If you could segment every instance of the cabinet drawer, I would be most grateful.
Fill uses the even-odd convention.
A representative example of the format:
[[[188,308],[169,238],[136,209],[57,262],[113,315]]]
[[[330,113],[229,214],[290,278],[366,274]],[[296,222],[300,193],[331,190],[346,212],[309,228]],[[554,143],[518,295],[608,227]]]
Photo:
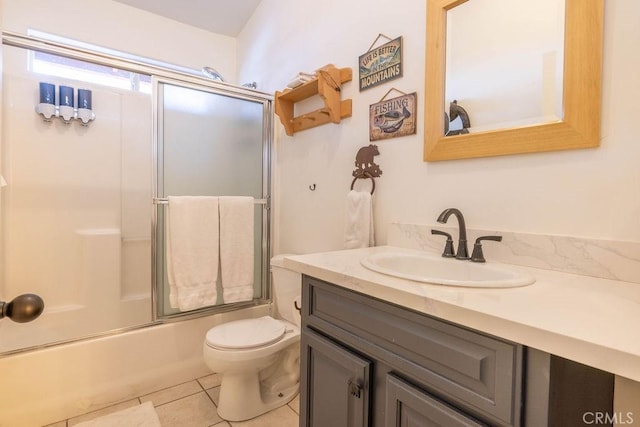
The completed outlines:
[[[499,425],[517,425],[519,416],[522,358],[521,346],[458,326],[306,276],[303,281],[303,324],[325,333],[376,357],[400,369],[402,373],[436,395],[475,415]]]

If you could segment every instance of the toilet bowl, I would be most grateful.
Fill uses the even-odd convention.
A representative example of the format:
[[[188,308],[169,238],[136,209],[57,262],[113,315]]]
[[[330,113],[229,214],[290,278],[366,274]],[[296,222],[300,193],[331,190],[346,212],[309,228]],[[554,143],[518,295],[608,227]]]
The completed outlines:
[[[294,301],[299,300],[301,288],[301,278],[299,274],[282,268],[283,255],[272,258],[272,288],[274,295],[274,316],[266,316],[259,318],[238,320],[215,326],[207,332],[203,348],[204,361],[211,370],[221,375],[220,395],[217,410],[220,417],[229,421],[241,421],[253,418],[287,403],[298,394],[300,371],[299,365],[300,349],[300,316],[294,305]]]

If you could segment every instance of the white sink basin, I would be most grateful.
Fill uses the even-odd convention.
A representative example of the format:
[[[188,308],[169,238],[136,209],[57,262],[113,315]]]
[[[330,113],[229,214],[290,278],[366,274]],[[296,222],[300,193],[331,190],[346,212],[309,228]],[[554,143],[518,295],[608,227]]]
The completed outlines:
[[[501,265],[489,263],[477,263],[447,258],[427,253],[420,253],[387,252],[370,255],[361,260],[361,264],[368,269],[384,274],[410,280],[427,283],[453,286],[491,288],[503,288],[525,286],[535,283],[535,278],[527,273]]]

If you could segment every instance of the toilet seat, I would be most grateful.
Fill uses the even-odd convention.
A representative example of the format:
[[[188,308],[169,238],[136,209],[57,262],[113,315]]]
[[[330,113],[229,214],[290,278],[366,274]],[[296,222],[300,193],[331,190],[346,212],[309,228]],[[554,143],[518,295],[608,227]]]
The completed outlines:
[[[260,318],[239,320],[230,322],[216,326],[209,330],[206,335],[206,344],[213,348],[221,350],[244,350],[253,349],[270,345],[282,339],[286,332],[286,328],[284,323],[269,316],[265,316]]]

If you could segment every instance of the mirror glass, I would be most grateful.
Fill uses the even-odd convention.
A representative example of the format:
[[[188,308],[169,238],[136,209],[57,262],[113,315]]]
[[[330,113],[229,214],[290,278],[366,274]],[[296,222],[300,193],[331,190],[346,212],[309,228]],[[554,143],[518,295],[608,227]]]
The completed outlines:
[[[462,54],[473,58],[466,67],[473,68],[472,77],[482,74],[484,79],[470,83],[468,87],[479,90],[491,82],[498,85],[486,92],[499,93],[510,91],[511,81],[526,80],[530,68],[541,70],[541,75],[550,74],[562,75],[561,91],[558,78],[547,83],[540,83],[531,92],[542,94],[533,104],[538,106],[538,112],[518,117],[505,117],[507,112],[516,109],[524,96],[517,94],[516,99],[498,100],[479,100],[477,105],[488,109],[494,117],[493,128],[480,130],[480,126],[489,126],[489,120],[484,122],[479,112],[469,112],[471,126],[478,117],[478,128],[469,133],[445,137],[445,129],[451,124],[444,116],[452,97],[458,101],[458,107],[475,109],[469,89],[454,94],[453,86],[445,96],[447,47],[447,27],[456,23],[449,23],[447,17],[457,9],[475,3],[486,4],[481,0],[427,0],[427,20],[426,43],[424,161],[434,161],[595,147],[599,146],[602,86],[602,51],[604,16],[604,0],[564,0],[564,7],[556,5],[542,15],[549,14],[560,23],[564,11],[564,30],[547,30],[551,32],[564,34],[563,48],[531,47],[525,42],[517,46],[506,56],[518,58],[519,53],[530,50],[536,52],[535,66],[525,62],[524,70],[513,71],[506,76],[490,71],[474,71],[485,62],[499,62],[495,58],[500,56],[490,52]],[[482,27],[461,38],[461,43],[473,46],[480,34],[491,35],[501,27],[506,8],[480,18],[474,13],[457,26],[471,25],[472,21],[481,21]],[[517,33],[528,33],[532,23],[537,20],[532,12],[528,12]],[[539,0],[523,1],[528,6],[538,6]],[[451,58],[451,69],[456,71]],[[521,124],[525,120],[529,120],[529,124]],[[528,80],[524,86],[533,84]]]
[[[565,15],[565,0],[471,0],[447,11],[446,22],[446,67],[444,111],[449,113],[450,103],[454,101],[469,115],[470,132],[557,121],[562,119],[562,85]],[[454,120],[454,112],[450,129],[453,133],[461,125]]]

